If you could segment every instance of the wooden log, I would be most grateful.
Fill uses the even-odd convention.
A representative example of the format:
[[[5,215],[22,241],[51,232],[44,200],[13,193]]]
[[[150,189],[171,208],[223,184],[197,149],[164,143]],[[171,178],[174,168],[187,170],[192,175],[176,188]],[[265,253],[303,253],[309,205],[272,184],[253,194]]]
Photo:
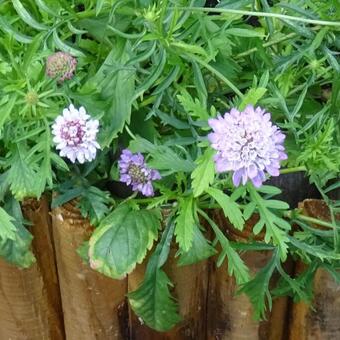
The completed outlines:
[[[207,321],[207,339],[212,340],[246,340],[250,339],[255,340],[277,340],[284,339],[284,331],[288,302],[287,298],[274,299],[272,310],[268,316],[268,320],[259,322],[254,320],[253,315],[253,307],[248,297],[244,294],[235,296],[237,290],[237,286],[234,278],[229,276],[228,271],[228,265],[226,260],[219,268],[216,264],[217,256],[210,260]],[[259,217],[254,214],[246,223],[245,228],[242,232],[235,230],[225,218],[222,212],[216,210],[213,215],[213,219],[226,234],[229,239],[241,242],[246,242],[250,236],[258,240],[263,238],[263,235],[252,236],[252,229]],[[265,266],[267,262],[271,259],[272,253],[268,251],[248,251],[240,255],[242,259],[248,267],[253,275]]]
[[[207,281],[208,273],[207,261],[188,266],[177,266],[177,259],[175,259],[176,248],[174,245],[170,252],[169,257],[164,269],[174,285],[173,295],[177,299],[179,306],[179,310],[182,320],[175,328],[167,332],[156,332],[142,323],[130,308],[130,330],[131,340],[176,340],[189,339],[202,340],[206,339],[206,324],[205,322],[206,316]],[[137,289],[144,277],[147,260],[135,268],[135,270],[128,276],[128,286],[129,292]]]
[[[77,253],[77,249],[85,241],[89,239],[93,229],[88,220],[83,219],[78,209],[75,208],[74,204],[68,203],[61,207],[54,209],[52,213],[53,231],[55,244],[64,318],[66,336],[67,340],[94,340],[125,339],[127,326],[123,321],[128,319],[125,297],[127,290],[127,279],[119,280],[113,280],[98,273],[93,270],[83,262]]]
[[[334,280],[328,272],[319,267],[315,274],[313,286],[314,288],[314,298],[312,304],[310,305],[302,301],[292,305],[289,327],[289,340],[327,340],[340,339],[340,286]],[[299,207],[304,215],[326,221],[331,221],[329,209],[324,201],[313,199],[303,200]],[[301,261],[297,261],[295,272],[297,276],[307,269],[307,265]],[[315,228],[322,229],[326,228],[319,225],[314,225]],[[338,214],[335,219],[340,220],[340,216]]]
[[[3,260],[0,260],[0,339],[31,340],[61,340],[65,338],[64,333],[61,309],[60,295],[51,235],[51,222],[49,214],[49,208],[48,201],[45,197],[38,201],[33,199],[25,200],[22,207],[25,218],[33,224],[29,228],[34,238],[32,244],[32,250],[36,257],[36,263],[28,269],[19,269],[13,265],[7,263]]]

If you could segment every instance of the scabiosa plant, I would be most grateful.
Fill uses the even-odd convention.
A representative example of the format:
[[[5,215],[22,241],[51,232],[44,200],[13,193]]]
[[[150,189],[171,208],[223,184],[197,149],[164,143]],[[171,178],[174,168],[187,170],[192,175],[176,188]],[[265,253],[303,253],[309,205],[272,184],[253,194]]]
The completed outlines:
[[[69,54],[64,52],[57,52],[47,57],[46,70],[46,74],[50,77],[57,80],[60,83],[68,79],[72,79],[75,69],[76,71],[77,60]]]
[[[133,154],[129,149],[123,149],[120,159],[118,163],[120,172],[120,181],[132,186],[132,190],[136,192],[139,191],[145,196],[153,196],[154,192],[153,188],[152,181],[162,179],[158,171],[150,168],[146,165],[143,155],[141,153]]]
[[[86,161],[92,161],[96,156],[96,150],[100,148],[100,147],[96,140],[99,125],[99,121],[95,119],[91,119],[89,115],[86,112],[84,106],[77,109],[72,104],[63,110],[63,114],[57,117],[52,127],[52,131],[54,135],[53,141],[56,143],[56,147],[60,152],[60,156],[65,156],[74,163],[77,159],[79,163],[83,163]]]
[[[274,176],[279,176],[280,161],[287,158],[283,144],[285,136],[278,127],[271,123],[271,115],[261,108],[248,105],[243,112],[234,108],[223,116],[219,116],[215,119],[209,119],[209,125],[214,131],[207,136],[213,149],[217,150],[215,157],[216,171],[220,173],[228,171],[233,171],[233,184],[238,187],[242,179],[243,186],[250,179],[255,187],[260,187],[266,178],[265,171]]]

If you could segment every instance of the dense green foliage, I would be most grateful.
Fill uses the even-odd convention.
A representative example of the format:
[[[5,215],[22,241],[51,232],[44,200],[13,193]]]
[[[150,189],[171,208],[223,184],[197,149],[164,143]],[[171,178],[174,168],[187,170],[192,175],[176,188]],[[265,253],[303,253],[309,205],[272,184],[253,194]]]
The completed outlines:
[[[241,289],[253,301],[256,318],[264,317],[274,295],[289,294],[298,300],[311,298],[306,292],[317,268],[321,266],[338,278],[340,251],[339,225],[334,216],[340,211],[340,201],[330,198],[339,187],[340,157],[340,63],[340,6],[338,1],[287,0],[282,2],[265,0],[223,0],[214,8],[206,8],[204,0],[83,0],[5,0],[0,2],[0,197],[0,255],[20,267],[27,267],[35,261],[29,245],[32,237],[26,228],[19,202],[29,197],[40,197],[44,191],[54,190],[59,193],[52,203],[52,207],[79,197],[79,208],[97,229],[80,252],[94,269],[113,278],[121,278],[129,274],[151,249],[144,281],[129,297],[132,308],[147,325],[160,331],[169,329],[179,321],[177,305],[171,294],[171,281],[162,268],[169,255],[170,241],[178,244],[178,265],[189,265],[214,255],[219,248],[218,265],[228,260],[229,274],[234,276]],[[206,137],[210,129],[208,119],[236,107],[244,110],[247,104],[260,105],[272,114],[272,119],[287,136],[285,143],[288,159],[282,163],[282,173],[304,172],[331,209],[331,221],[322,223],[328,230],[316,230],[312,220],[302,216],[297,208],[275,198],[282,190],[272,185],[265,185],[257,189],[250,184],[235,189],[230,173],[216,174],[213,153]],[[100,121],[99,142],[101,149],[93,163],[73,164],[59,156],[52,141],[51,127],[56,117],[71,103],[85,107],[89,114]],[[117,161],[122,149],[128,147],[132,152],[143,152],[149,166],[161,173],[162,179],[154,183],[156,194],[152,199],[138,196],[120,183]],[[265,235],[263,240],[244,244],[230,241],[208,212],[216,208],[220,209],[236,229],[243,230],[245,222],[255,213],[260,216],[252,232]],[[74,78],[61,83],[46,77],[45,59],[55,51],[65,51],[77,58],[77,69]],[[239,252],[248,250],[269,250],[273,258],[252,278]],[[285,273],[282,266],[288,254],[309,264],[309,271],[294,279]],[[268,287],[273,273],[279,273],[281,278],[276,288]],[[214,236],[209,238],[208,227]]]

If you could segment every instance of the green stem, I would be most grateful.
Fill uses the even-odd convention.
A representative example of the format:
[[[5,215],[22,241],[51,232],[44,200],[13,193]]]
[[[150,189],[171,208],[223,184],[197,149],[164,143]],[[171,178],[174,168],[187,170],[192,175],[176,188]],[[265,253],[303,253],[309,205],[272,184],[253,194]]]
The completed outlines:
[[[125,125],[125,128],[127,132],[133,140],[136,140],[136,137],[129,128],[128,125]]]
[[[177,9],[184,10],[202,12],[217,13],[221,13],[234,14],[254,16],[261,17],[268,17],[277,18],[281,20],[289,20],[307,23],[316,25],[331,26],[340,26],[340,21],[334,21],[318,20],[299,17],[269,12],[265,12],[251,11],[241,10],[222,8],[214,8],[192,7],[181,7]]]
[[[280,170],[280,174],[287,174],[297,172],[303,172],[307,171],[307,168],[304,166],[299,166],[297,167],[288,168],[282,169]]]
[[[294,32],[292,32],[282,37],[275,39],[274,39],[263,44],[262,47],[265,48],[278,44],[282,42],[298,36],[298,34]],[[259,48],[255,47],[248,50],[238,54],[233,58],[238,59],[239,59],[257,51],[259,50],[257,49]],[[312,27],[311,30],[315,31],[320,29],[320,27],[316,26],[318,27]]]
[[[244,96],[242,92],[228,79],[221,73],[213,67],[203,60],[192,54],[187,54],[189,58],[194,60],[198,63],[200,64],[212,73],[214,74],[219,78],[227,85],[241,98],[245,97]]]
[[[331,223],[311,217],[300,214],[296,214],[294,217],[300,220],[308,222],[322,226],[333,229],[336,228],[334,227],[336,226]]]

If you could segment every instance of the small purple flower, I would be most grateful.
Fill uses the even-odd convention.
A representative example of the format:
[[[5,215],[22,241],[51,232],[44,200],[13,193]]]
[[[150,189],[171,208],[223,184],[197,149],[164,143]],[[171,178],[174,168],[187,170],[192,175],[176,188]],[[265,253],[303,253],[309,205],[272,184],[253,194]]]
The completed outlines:
[[[145,196],[153,196],[154,192],[152,182],[154,180],[162,179],[158,171],[153,169],[148,168],[145,162],[143,155],[141,153],[133,154],[129,149],[123,149],[120,159],[118,163],[120,172],[120,181],[132,186],[132,191],[139,191]]]
[[[71,104],[69,107],[64,109],[62,114],[57,117],[52,127],[52,132],[54,136],[53,140],[56,144],[56,149],[60,150],[60,156],[66,156],[73,164],[77,160],[81,163],[95,159],[96,155],[96,149],[99,149],[100,147],[96,140],[99,125],[99,121],[94,119],[90,119],[90,116],[86,114],[84,107],[77,109]]]
[[[243,186],[249,178],[256,187],[260,187],[266,179],[265,171],[274,176],[279,176],[280,161],[287,158],[283,144],[285,136],[278,127],[271,123],[271,115],[261,108],[249,105],[241,112],[234,108],[229,112],[225,113],[223,117],[219,115],[216,119],[209,119],[209,125],[214,131],[207,136],[211,145],[217,152],[214,158],[217,172],[233,171],[233,184],[238,187],[242,179]]]
[[[69,54],[64,52],[58,52],[51,55],[47,58],[46,69],[46,74],[51,78],[56,79],[60,83],[67,79],[72,79],[77,64],[77,60]]]

